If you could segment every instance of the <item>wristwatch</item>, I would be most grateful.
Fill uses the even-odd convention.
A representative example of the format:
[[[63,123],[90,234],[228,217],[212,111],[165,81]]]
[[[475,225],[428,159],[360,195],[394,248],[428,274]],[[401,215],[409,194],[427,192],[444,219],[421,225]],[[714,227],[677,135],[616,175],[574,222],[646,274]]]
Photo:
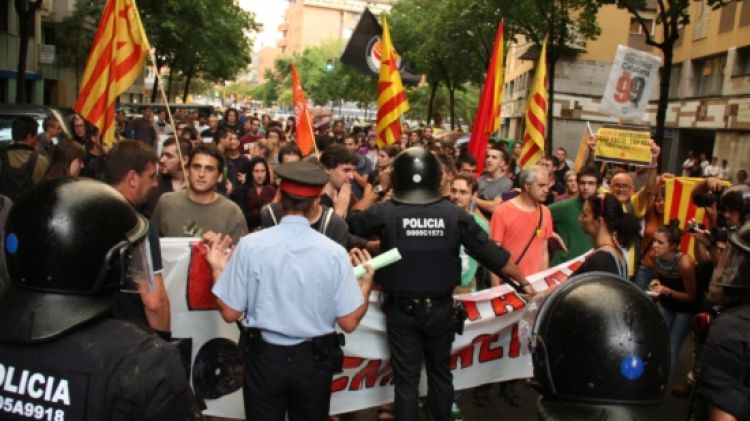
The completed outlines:
[[[371,190],[378,195],[381,199],[385,194],[386,193],[382,185],[377,185]]]

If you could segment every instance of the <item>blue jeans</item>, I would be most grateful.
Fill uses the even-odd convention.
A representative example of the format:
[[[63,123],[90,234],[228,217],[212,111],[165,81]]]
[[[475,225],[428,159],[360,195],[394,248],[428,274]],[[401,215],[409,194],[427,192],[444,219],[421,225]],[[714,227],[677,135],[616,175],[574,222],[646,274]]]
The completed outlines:
[[[670,375],[670,379],[672,378],[679,360],[679,354],[682,344],[690,331],[690,325],[693,313],[674,312],[667,309],[659,303],[658,307],[664,319],[668,329],[670,337],[670,342],[671,350],[670,354],[671,360]]]
[[[634,282],[637,286],[643,290],[647,290],[650,282],[653,279],[654,275],[653,269],[642,264],[638,268],[634,278]]]

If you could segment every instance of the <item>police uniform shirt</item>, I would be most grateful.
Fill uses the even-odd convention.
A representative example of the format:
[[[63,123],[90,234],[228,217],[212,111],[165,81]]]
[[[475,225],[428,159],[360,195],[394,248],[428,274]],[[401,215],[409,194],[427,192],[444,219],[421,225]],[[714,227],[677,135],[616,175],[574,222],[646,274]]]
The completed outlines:
[[[241,239],[221,276],[213,288],[212,292],[233,310],[247,312],[242,322],[247,327],[259,328],[265,341],[279,345],[293,345],[308,339],[333,332],[336,318],[350,314],[363,304],[363,298],[347,255],[343,247],[311,228],[307,219],[296,215],[284,216],[279,225],[246,236]]]
[[[375,279],[386,291],[413,297],[449,295],[458,283],[461,275],[460,246],[464,246],[468,254],[494,273],[499,273],[509,259],[508,252],[495,244],[469,213],[444,199],[427,205],[413,205],[401,204],[390,201],[377,203],[363,212],[353,212],[348,219],[350,231],[357,235],[367,238],[376,233],[381,239],[381,251],[396,247],[402,256],[401,260],[376,272]]]
[[[190,388],[176,349],[154,335],[149,335],[132,323],[118,320],[106,319],[76,329],[54,340],[28,345],[0,344],[0,420],[92,420],[147,419],[157,416],[161,419],[180,420],[200,420],[200,412]]]

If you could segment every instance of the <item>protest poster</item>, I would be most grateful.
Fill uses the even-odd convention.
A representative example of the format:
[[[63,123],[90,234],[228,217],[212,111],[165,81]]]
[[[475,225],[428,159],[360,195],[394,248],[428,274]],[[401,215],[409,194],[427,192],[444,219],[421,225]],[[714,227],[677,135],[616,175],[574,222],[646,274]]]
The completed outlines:
[[[602,161],[643,166],[649,166],[652,164],[651,147],[651,135],[649,127],[614,125],[605,125],[598,129],[596,134],[597,138],[596,143],[595,160]]]
[[[642,118],[645,112],[648,101],[656,82],[661,62],[660,58],[642,51],[618,44],[617,52],[601,102],[601,110],[606,113],[616,118],[626,120],[638,120]]]
[[[161,238],[164,281],[170,301],[173,338],[191,338],[192,345],[189,378],[196,395],[206,403],[204,415],[244,419],[244,408],[242,396],[242,362],[239,356],[239,331],[237,325],[224,322],[216,309],[204,300],[211,281],[204,265],[200,260],[206,258],[192,245],[199,240],[193,238]],[[489,289],[455,296],[463,301],[468,315],[463,335],[456,335],[452,350],[451,365],[455,389],[460,390],[488,383],[531,377],[533,373],[528,341],[520,324],[526,303],[518,293],[506,284]],[[338,414],[372,407],[393,401],[392,369],[390,364],[385,327],[385,317],[378,304],[378,292],[373,292],[370,298],[371,304],[359,327],[346,337],[344,371],[334,375],[332,382],[331,413]],[[549,289],[565,281],[582,262],[583,256],[527,278],[538,292]],[[426,393],[426,376],[422,374],[421,392]]]

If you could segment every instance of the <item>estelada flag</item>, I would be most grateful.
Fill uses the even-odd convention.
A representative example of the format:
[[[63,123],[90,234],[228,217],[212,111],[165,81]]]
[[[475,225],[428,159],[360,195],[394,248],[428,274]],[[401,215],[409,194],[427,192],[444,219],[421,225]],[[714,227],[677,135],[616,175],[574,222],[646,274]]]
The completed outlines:
[[[692,190],[701,182],[705,180],[702,178],[680,177],[673,178],[665,178],[665,199],[664,224],[668,224],[672,219],[678,219],[680,228],[684,233],[688,221],[692,219],[705,225],[710,228],[704,209],[695,205],[692,200]],[[686,234],[681,238],[680,251],[687,253],[694,257],[694,251],[695,239],[691,236]],[[723,182],[728,186],[729,182]]]
[[[468,146],[468,152],[476,158],[477,164],[475,173],[479,176],[483,171],[486,151],[490,136],[500,128],[503,85],[503,20],[498,27],[495,42],[488,66],[486,76],[472,129],[471,136]]]
[[[296,143],[304,157],[308,155],[315,149],[315,139],[311,120],[307,108],[307,103],[297,71],[294,63],[291,63],[292,88],[293,94],[294,111],[296,122]]]
[[[541,50],[535,74],[526,106],[525,121],[525,127],[522,145],[522,149],[519,161],[520,165],[524,168],[536,165],[543,155],[545,146],[545,135],[547,119],[547,111],[548,93],[546,84],[547,80],[546,52],[547,44],[547,39],[545,38]]]
[[[83,76],[80,92],[73,109],[88,121],[100,129],[103,141],[108,144],[115,141],[115,104],[117,97],[126,91],[140,75],[150,47],[137,10],[134,0],[107,0],[93,42]]]
[[[382,147],[397,142],[401,134],[401,124],[400,119],[401,115],[408,111],[409,107],[404,88],[402,84],[397,64],[397,55],[392,43],[385,16],[383,22],[383,33],[381,43],[381,62],[380,66],[377,101],[378,106],[376,132],[378,145]]]

